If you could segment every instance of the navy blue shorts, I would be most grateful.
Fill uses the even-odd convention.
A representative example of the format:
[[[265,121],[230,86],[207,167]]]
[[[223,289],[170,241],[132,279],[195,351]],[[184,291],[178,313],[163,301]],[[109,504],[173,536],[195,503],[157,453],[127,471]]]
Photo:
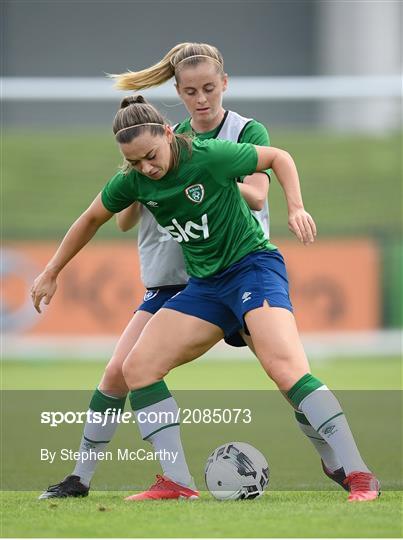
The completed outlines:
[[[239,331],[235,333],[224,337],[224,341],[229,345],[235,347],[243,347],[247,346],[247,345],[242,336],[240,332]]]
[[[147,289],[143,297],[143,301],[137,309],[136,311],[145,311],[149,313],[154,314],[170,299],[179,292],[183,290],[187,285],[181,285],[179,286],[166,287],[158,288],[153,288]]]
[[[181,286],[154,288],[147,289],[144,295],[142,304],[135,311],[145,311],[154,314],[162,308],[166,302],[186,287],[186,284]],[[240,334],[237,332],[224,338],[227,344],[236,347],[240,347],[247,346]]]
[[[284,260],[279,250],[256,252],[249,254],[223,271],[208,278],[190,278],[187,287],[164,304],[164,308],[172,309],[211,322],[222,329],[226,337],[231,336],[243,328],[249,334],[243,318],[247,312],[263,306],[265,300],[270,307],[279,307],[294,311],[289,297],[288,280]]]

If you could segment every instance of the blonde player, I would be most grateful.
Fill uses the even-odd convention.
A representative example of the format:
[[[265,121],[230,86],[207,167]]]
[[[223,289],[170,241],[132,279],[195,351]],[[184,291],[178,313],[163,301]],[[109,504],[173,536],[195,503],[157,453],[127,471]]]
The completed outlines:
[[[298,176],[293,160],[287,153],[277,149],[215,140],[192,142],[174,134],[159,113],[142,98],[124,99],[115,119],[113,129],[122,152],[132,169],[115,175],[88,209],[72,226],[55,255],[32,287],[33,304],[39,310],[42,299],[49,303],[56,289],[57,276],[67,263],[91,238],[102,224],[136,200],[144,204],[153,200],[152,212],[159,224],[168,229],[182,247],[190,280],[186,289],[171,298],[146,325],[138,341],[123,363],[122,371],[126,385],[130,390],[130,403],[138,419],[142,436],[157,449],[183,452],[177,423],[171,421],[179,409],[162,379],[170,370],[201,355],[225,335],[242,328],[251,334],[257,355],[264,369],[290,401],[309,421],[334,450],[344,469],[350,492],[349,501],[373,500],[379,493],[379,483],[363,462],[339,403],[327,387],[312,375],[297,332],[288,291],[288,280],[282,255],[268,240],[242,198],[234,178],[272,167],[286,193],[288,205],[299,207],[298,229],[304,243],[313,242],[316,230],[313,219],[303,208]],[[192,499],[198,496],[185,462],[181,459],[172,464],[170,475],[162,477],[146,492],[132,496],[130,500],[185,498]],[[172,414],[162,415],[159,424],[146,419],[161,411]]]

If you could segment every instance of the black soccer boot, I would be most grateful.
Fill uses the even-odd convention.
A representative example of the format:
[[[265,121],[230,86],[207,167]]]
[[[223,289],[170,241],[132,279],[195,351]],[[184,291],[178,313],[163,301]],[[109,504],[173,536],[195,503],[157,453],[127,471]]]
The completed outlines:
[[[39,499],[59,498],[74,497],[84,497],[88,496],[89,488],[80,482],[80,477],[75,475],[68,475],[64,480],[57,484],[49,486],[46,491],[42,493],[39,497]]]

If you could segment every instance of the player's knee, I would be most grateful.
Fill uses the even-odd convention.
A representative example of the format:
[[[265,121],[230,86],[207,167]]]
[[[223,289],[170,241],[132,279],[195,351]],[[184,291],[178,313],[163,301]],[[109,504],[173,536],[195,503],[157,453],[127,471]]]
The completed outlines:
[[[126,384],[130,390],[136,390],[147,387],[164,378],[163,372],[159,370],[150,369],[144,370],[138,370],[132,366],[128,366],[124,368],[124,372],[125,380]]]
[[[170,370],[167,368],[165,364],[159,364],[154,366],[152,373],[156,381],[164,379],[168,374]]]
[[[123,364],[122,369],[123,376],[128,387],[132,390],[146,387],[164,378],[169,371],[163,362],[159,361],[154,358],[150,358],[143,354],[141,354],[141,351],[134,348]]]
[[[264,363],[266,374],[275,382],[279,389],[284,390],[290,388],[295,378],[295,374],[298,370],[292,357],[286,353],[282,353],[280,354],[272,355],[269,362]]]
[[[292,386],[292,382],[295,378],[292,372],[288,370],[275,370],[270,376],[280,390],[284,391],[288,391]]]
[[[140,374],[140,366],[138,362],[136,362],[136,357],[132,349],[130,356],[123,362],[122,369],[122,373],[126,383],[129,389],[133,389],[133,385],[136,380]]]
[[[124,395],[128,390],[122,371],[122,364],[110,361],[106,367],[100,384],[100,389],[113,395]]]

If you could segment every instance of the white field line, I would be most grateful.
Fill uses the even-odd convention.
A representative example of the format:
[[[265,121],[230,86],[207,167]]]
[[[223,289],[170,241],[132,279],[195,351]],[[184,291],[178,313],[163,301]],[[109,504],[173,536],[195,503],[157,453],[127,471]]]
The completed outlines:
[[[323,76],[301,77],[231,77],[226,99],[247,101],[286,100],[318,100],[362,98],[398,98],[402,96],[402,77],[398,75],[387,76]],[[118,91],[113,88],[113,81],[104,77],[2,77],[0,81],[0,91],[2,100],[13,101],[35,101],[42,100],[47,101],[104,100],[113,100],[117,102],[128,91]],[[148,98],[153,99],[180,101],[171,81],[159,87],[144,91]]]
[[[50,359],[59,360],[102,359],[106,360],[110,357],[119,336],[106,336],[101,338],[92,336],[43,336],[39,337],[5,334],[2,339],[1,355],[3,359],[24,359],[31,360]],[[325,359],[345,357],[397,356],[402,354],[403,333],[399,330],[384,330],[386,331],[364,332],[320,333],[302,335],[302,340],[309,359]],[[208,360],[239,360],[248,361],[254,358],[251,352],[245,347],[239,348],[228,346],[222,341],[202,357]]]

